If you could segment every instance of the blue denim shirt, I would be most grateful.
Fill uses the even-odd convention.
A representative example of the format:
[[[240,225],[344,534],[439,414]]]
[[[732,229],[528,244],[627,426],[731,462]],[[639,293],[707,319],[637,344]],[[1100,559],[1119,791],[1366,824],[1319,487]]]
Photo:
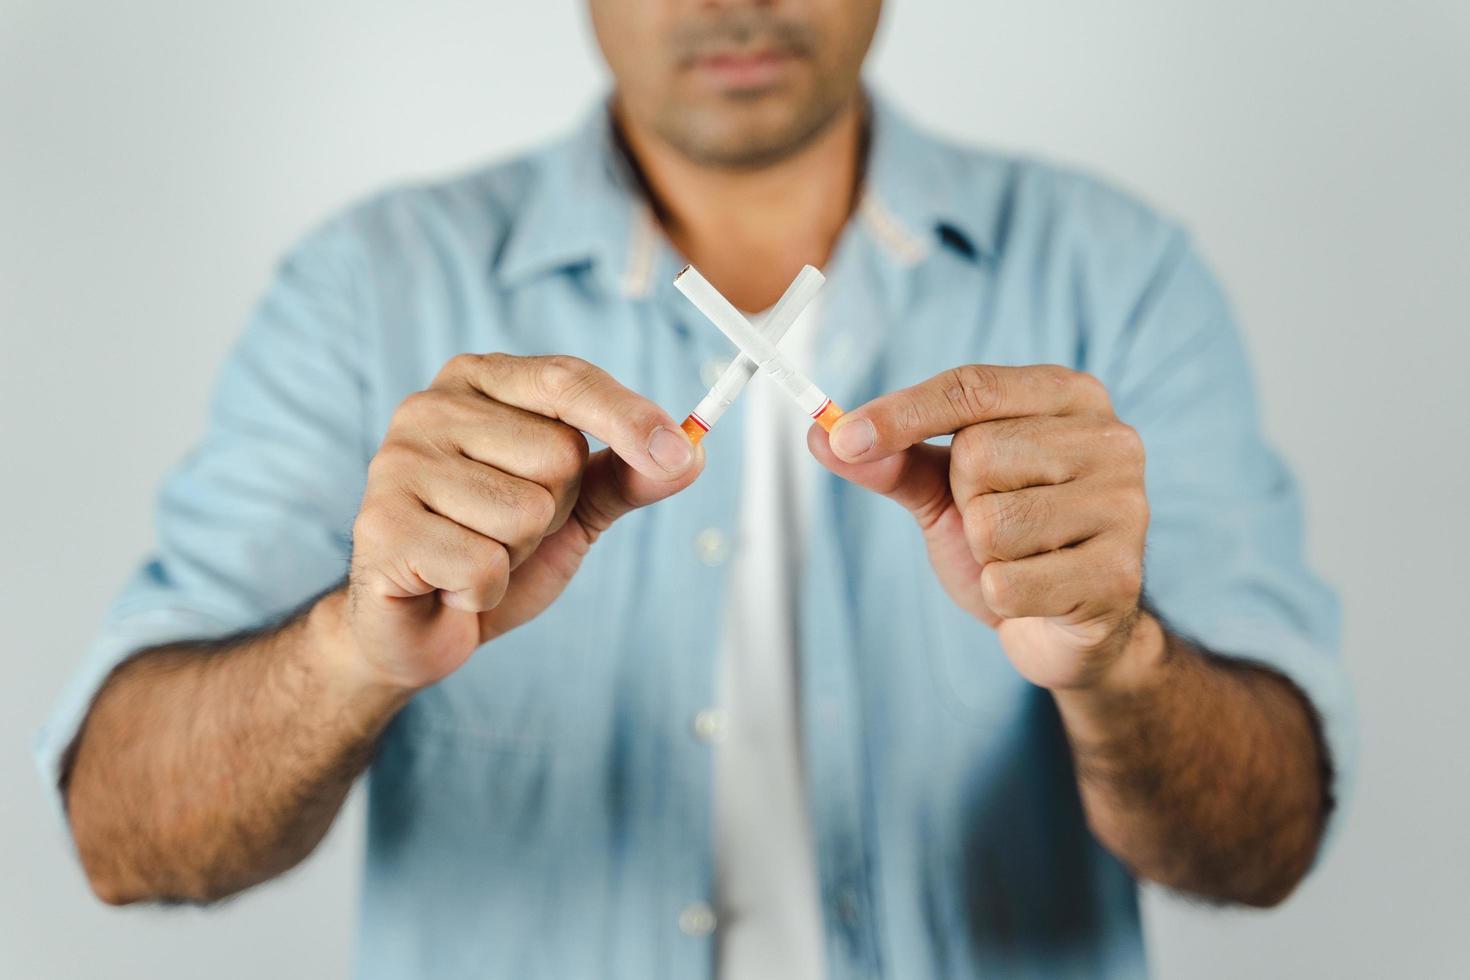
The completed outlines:
[[[600,106],[568,140],[451,180],[389,191],[328,220],[290,254],[221,371],[205,436],[162,484],[155,548],[112,606],[96,642],[38,741],[38,762],[51,781],[98,685],[120,659],[145,645],[225,634],[268,622],[343,577],[366,468],[396,405],[458,352],[575,353],[683,417],[732,348],[670,285],[681,263],[636,196]],[[567,591],[541,617],[481,649],[460,672],[415,697],[387,731],[372,769],[357,975],[366,978],[690,978],[710,975],[715,936],[681,932],[681,911],[712,896],[711,749],[691,732],[691,718],[714,701],[715,658],[741,479],[742,415],[738,404],[707,439],[708,469],[688,491],[622,519],[598,542]],[[1173,626],[1222,654],[1265,662],[1294,680],[1320,711],[1342,792],[1355,763],[1334,596],[1303,563],[1301,506],[1291,477],[1262,438],[1246,356],[1224,298],[1183,231],[1128,197],[1074,172],[952,145],[919,131],[877,99],[865,192],[830,264],[815,381],[846,407],[962,363],[1062,363],[1097,374],[1145,443],[1151,512],[1144,587]],[[991,632],[944,596],[911,518],[897,505],[821,471],[799,603],[801,725],[830,972],[833,977],[1124,977],[1145,973],[1135,882],[1087,831],[1052,698],[1016,675]]]

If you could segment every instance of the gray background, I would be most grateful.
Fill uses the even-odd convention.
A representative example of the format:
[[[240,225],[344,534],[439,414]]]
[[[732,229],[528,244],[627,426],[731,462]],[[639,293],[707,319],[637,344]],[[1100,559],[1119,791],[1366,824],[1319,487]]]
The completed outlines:
[[[1149,895],[1146,925],[1161,977],[1470,976],[1464,931],[1470,919],[1467,765],[1466,506],[1470,499],[1470,303],[1470,5],[1463,0],[998,2],[895,0],[871,65],[873,77],[924,121],[965,138],[1084,165],[1138,191],[1191,226],[1231,290],[1257,362],[1269,431],[1298,469],[1309,501],[1312,555],[1346,599],[1346,656],[1361,702],[1364,750],[1360,786],[1341,837],[1319,873],[1283,908],[1270,914],[1224,913]],[[304,869],[214,911],[106,910],[90,898],[28,761],[29,738],[115,589],[149,543],[151,495],[160,473],[196,438],[215,369],[280,251],[325,212],[388,181],[442,172],[533,143],[571,123],[602,82],[579,3],[345,0],[235,2],[0,0],[0,627],[0,976],[29,978],[341,976],[347,972],[361,834],[357,803]]]

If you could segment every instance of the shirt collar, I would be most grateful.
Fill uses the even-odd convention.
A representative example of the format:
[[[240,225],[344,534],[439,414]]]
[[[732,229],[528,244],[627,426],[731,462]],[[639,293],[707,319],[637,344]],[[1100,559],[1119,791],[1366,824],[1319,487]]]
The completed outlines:
[[[544,272],[591,263],[599,273],[612,272],[623,293],[629,291],[625,282],[629,272],[636,272],[631,243],[657,228],[641,212],[648,211],[624,156],[617,148],[607,104],[600,101],[570,135],[546,148],[533,162],[529,185],[522,190],[523,204],[511,224],[509,236],[497,266],[501,282],[513,286]]]
[[[901,264],[912,265],[939,248],[953,248],[974,259],[994,255],[1001,197],[999,181],[976,181],[966,165],[970,156],[919,128],[882,96],[869,91],[871,115],[870,144],[865,188],[856,216]]]
[[[648,296],[661,238],[657,224],[617,143],[606,101],[600,101],[569,136],[545,149],[524,194],[524,207],[514,221],[497,267],[501,281],[510,286],[555,269],[588,265],[612,287],[626,296]],[[963,172],[964,155],[914,126],[883,98],[869,91],[871,130],[864,190],[854,217],[899,266],[913,266],[940,248],[952,248],[975,259],[994,255],[1001,197],[999,180],[977,183]]]

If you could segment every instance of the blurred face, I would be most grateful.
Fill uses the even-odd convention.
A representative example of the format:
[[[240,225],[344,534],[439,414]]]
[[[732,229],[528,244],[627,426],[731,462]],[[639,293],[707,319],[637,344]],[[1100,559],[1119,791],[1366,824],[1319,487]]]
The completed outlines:
[[[650,130],[693,162],[725,168],[753,168],[771,164],[799,150],[830,121],[856,92],[862,63],[876,30],[881,0],[702,0],[589,0],[593,29],[615,79],[620,107],[633,123]]]

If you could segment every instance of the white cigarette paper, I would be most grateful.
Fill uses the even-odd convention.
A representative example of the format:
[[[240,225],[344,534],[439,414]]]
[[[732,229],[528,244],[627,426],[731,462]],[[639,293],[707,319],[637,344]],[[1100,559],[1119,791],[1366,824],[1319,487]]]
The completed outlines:
[[[825,277],[814,267],[806,265],[787,288],[763,324],[760,332],[773,344],[777,344],[809,305],[825,282]],[[758,369],[757,363],[742,350],[728,366],[693,411],[692,416],[706,430],[710,429],[733,403]]]
[[[760,369],[765,371],[793,398],[806,414],[815,419],[829,406],[831,400],[805,376],[792,365],[771,339],[754,328],[735,307],[692,266],[686,266],[674,279],[675,286]]]

